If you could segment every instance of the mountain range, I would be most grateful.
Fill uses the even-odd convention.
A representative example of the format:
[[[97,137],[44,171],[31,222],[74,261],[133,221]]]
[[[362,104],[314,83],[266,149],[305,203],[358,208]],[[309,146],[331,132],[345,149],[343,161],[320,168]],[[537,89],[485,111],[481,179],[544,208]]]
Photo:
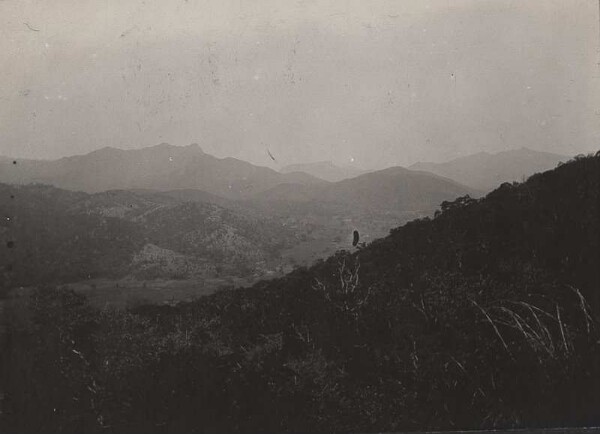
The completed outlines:
[[[233,200],[195,189],[160,191],[144,189],[103,191],[95,193],[67,190],[40,184],[16,185],[0,184],[0,213],[8,218],[0,223],[0,236],[4,243],[13,243],[14,248],[0,250],[0,259],[11,269],[5,269],[1,281],[7,287],[45,282],[70,282],[92,278],[119,279],[128,276],[140,279],[204,279],[218,277],[245,277],[264,274],[287,268],[296,261],[307,264],[319,257],[351,245],[343,240],[357,227],[366,241],[387,234],[390,228],[411,219],[432,213],[441,202],[473,191],[453,182],[429,174],[394,168],[335,183],[321,182],[320,187],[297,184],[282,184],[245,200]],[[300,256],[283,257],[283,251],[304,242]]]
[[[0,159],[0,182],[16,184],[42,183],[64,189],[94,193],[111,190],[130,190],[136,192],[160,192],[182,201],[208,202],[228,207],[236,206],[246,208],[258,205],[264,211],[272,207],[276,210],[284,208],[332,213],[372,214],[385,213],[409,214],[413,216],[433,212],[440,202],[466,194],[477,195],[477,191],[449,179],[425,172],[396,167],[359,175],[358,169],[337,167],[330,163],[289,166],[283,173],[231,158],[217,158],[205,153],[195,144],[181,147],[163,144],[135,150],[104,148],[85,155],[68,157],[53,161]],[[314,175],[332,179],[342,178],[342,174],[351,178],[333,182],[318,178]],[[298,169],[304,169],[314,173],[308,174]]]
[[[383,184],[395,181],[406,184],[398,188],[408,190],[414,186],[408,180],[412,174],[399,166],[373,172],[373,177],[366,176],[369,172],[352,167],[341,167],[329,162],[323,162],[289,165],[277,171],[232,158],[218,158],[205,153],[199,145],[175,146],[164,143],[156,146],[132,150],[124,150],[107,147],[90,153],[53,160],[36,160],[0,158],[0,182],[17,184],[38,183],[49,184],[61,188],[92,193],[110,190],[153,190],[158,191],[181,190],[198,190],[210,195],[231,200],[246,200],[254,198],[283,198],[303,201],[324,199],[329,202],[343,202],[345,196],[351,195],[354,204],[357,194],[344,190],[358,187],[358,191],[375,193],[374,202],[386,196],[381,193],[388,188],[375,185],[379,179]],[[441,163],[418,162],[408,167],[410,171],[426,172],[438,176],[437,184],[441,182],[440,177],[468,187],[472,193],[488,191],[505,182],[520,181],[535,173],[553,168],[567,157],[561,155],[521,148],[492,154],[483,152]],[[421,173],[417,178],[423,181],[427,176]],[[356,185],[348,181],[356,178],[360,179]],[[423,193],[414,192],[415,197]]]
[[[555,168],[558,163],[567,161],[570,157],[552,153],[537,151],[522,147],[524,148],[494,153],[482,152],[442,163],[419,162],[408,167],[412,170],[420,170],[429,172],[452,179],[463,184],[482,191],[490,191],[504,182],[522,181],[533,174]]]
[[[303,165],[288,167],[289,173],[283,173],[231,158],[220,159],[207,154],[196,144],[180,147],[163,144],[137,150],[102,149],[88,154],[47,161],[0,158],[0,180],[5,199],[2,204],[3,213],[14,218],[9,226],[5,220],[1,229],[5,237],[20,238],[17,263],[57,270],[66,276],[69,270],[95,270],[98,276],[190,277],[215,275],[217,262],[222,275],[247,275],[297,263],[307,265],[315,259],[349,246],[348,237],[357,229],[363,241],[368,242],[388,234],[390,229],[414,219],[432,215],[442,203],[464,196],[480,197],[482,190],[463,184],[455,179],[469,180],[469,185],[488,185],[496,180],[508,180],[517,173],[533,174],[534,168],[553,164],[560,156],[522,149],[498,154],[479,154],[438,165],[416,164],[410,168],[394,167],[370,172],[333,182],[318,178],[331,176],[337,167],[328,162],[311,167],[333,169],[328,175]],[[52,235],[44,229],[47,225],[61,227]],[[28,236],[25,221],[36,238]],[[24,276],[37,274],[27,267]],[[107,242],[115,238],[116,251]],[[7,200],[11,191],[16,200]],[[429,168],[432,172],[422,171],[419,167]],[[304,168],[313,174],[295,170]],[[31,184],[49,184],[55,188]]]
[[[282,174],[271,169],[254,165],[234,158],[217,158],[206,153],[196,144],[185,146],[174,146],[164,143],[156,146],[133,150],[124,150],[106,147],[85,155],[67,157],[52,161],[36,160],[14,160],[6,159],[0,162],[0,182],[20,184],[31,183],[43,183],[66,189],[92,193],[117,189],[151,189],[156,190],[197,189],[226,198],[239,199],[266,190],[282,183],[319,183],[323,181],[304,173]]]

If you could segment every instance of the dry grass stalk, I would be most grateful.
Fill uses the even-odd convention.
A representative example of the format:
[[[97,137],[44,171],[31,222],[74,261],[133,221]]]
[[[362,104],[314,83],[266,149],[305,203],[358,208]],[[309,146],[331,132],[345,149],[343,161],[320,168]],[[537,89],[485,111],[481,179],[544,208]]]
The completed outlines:
[[[508,346],[505,341],[496,325],[487,312],[478,304],[473,300],[469,299],[476,307],[480,309],[480,310],[484,315],[492,326],[496,334],[499,338],[505,349],[512,359],[514,360],[514,357]]]

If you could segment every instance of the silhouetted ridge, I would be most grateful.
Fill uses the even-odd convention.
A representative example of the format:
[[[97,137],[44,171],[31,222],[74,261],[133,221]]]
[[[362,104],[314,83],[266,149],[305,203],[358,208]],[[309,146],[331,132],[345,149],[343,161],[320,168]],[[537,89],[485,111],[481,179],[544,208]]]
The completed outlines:
[[[0,182],[18,184],[43,183],[70,190],[86,191],[91,193],[117,189],[152,189],[156,190],[199,189],[209,193],[232,199],[246,198],[284,183],[321,183],[318,179],[304,173],[290,174],[282,174],[266,167],[255,166],[247,162],[231,158],[217,158],[205,153],[199,145],[178,146],[163,143],[151,147],[127,150],[106,147],[84,155],[68,157],[53,161],[25,160],[16,167],[12,167],[10,160],[0,160]]]

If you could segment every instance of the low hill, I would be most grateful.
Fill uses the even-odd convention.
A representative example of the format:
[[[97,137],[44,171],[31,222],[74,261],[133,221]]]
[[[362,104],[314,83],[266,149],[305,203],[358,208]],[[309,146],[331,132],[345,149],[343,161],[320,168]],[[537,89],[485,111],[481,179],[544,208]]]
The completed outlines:
[[[156,190],[199,189],[211,194],[229,198],[247,197],[283,183],[318,183],[322,181],[303,173],[296,173],[284,175],[266,167],[255,166],[249,163],[232,158],[217,158],[203,152],[197,144],[179,147],[164,143],[156,146],[133,150],[124,150],[107,147],[84,155],[68,157],[53,161],[33,160],[8,160],[0,161],[0,182],[16,184],[41,183],[48,184],[65,189],[92,192],[120,189],[145,189]]]
[[[280,169],[280,172],[287,174],[297,172],[301,172],[306,173],[318,178],[331,182],[335,182],[358,176],[365,173],[366,171],[354,167],[346,166],[338,166],[329,161],[321,161],[321,162],[298,164],[289,165]]]
[[[253,200],[269,202],[290,203],[302,203],[319,208],[351,213],[356,212],[376,214],[386,213],[423,212],[432,212],[442,201],[452,199],[465,194],[477,195],[477,191],[450,180],[429,173],[409,170],[401,167],[394,167],[369,173],[334,183],[315,185],[283,184],[254,196]]]
[[[432,174],[395,167],[334,183],[325,182],[317,184],[286,183],[237,201],[215,196],[200,190],[185,189],[154,193],[170,200],[212,202],[222,207],[259,218],[271,218],[300,234],[304,244],[289,252],[291,262],[308,265],[317,258],[331,254],[340,248],[345,248],[351,245],[353,229],[359,230],[362,241],[368,241],[388,234],[391,228],[416,218],[432,214],[442,201],[454,199],[465,194],[478,195],[477,191]]]
[[[226,208],[209,202],[183,202],[164,194],[123,191],[110,191],[93,194],[63,190],[43,185],[20,186],[0,184],[1,207],[0,240],[10,248],[0,249],[0,261],[3,265],[0,283],[4,287],[21,286],[46,282],[59,283],[101,277],[175,278],[208,277],[217,275],[244,276],[266,269],[267,263],[279,258],[279,251],[298,242],[296,232],[271,219],[259,214]],[[179,265],[175,268],[169,256],[177,259]]]
[[[443,163],[434,163],[420,162],[408,167],[414,170],[422,170],[452,179],[458,182],[483,191],[489,191],[495,188],[503,182],[521,181],[533,174],[554,168],[560,162],[568,161],[569,157],[552,153],[536,151],[526,148],[521,148],[492,154],[483,152],[459,158]]]

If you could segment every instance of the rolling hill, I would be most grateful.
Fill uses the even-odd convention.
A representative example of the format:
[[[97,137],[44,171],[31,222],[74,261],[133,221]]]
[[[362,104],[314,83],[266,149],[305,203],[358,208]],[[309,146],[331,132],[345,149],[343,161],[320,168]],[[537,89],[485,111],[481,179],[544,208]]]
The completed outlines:
[[[297,172],[303,172],[311,175],[317,178],[331,182],[335,182],[355,177],[367,172],[365,171],[354,167],[346,166],[341,167],[334,164],[330,161],[324,161],[320,162],[288,165],[280,169],[280,172],[287,174]]]
[[[312,185],[282,184],[264,192],[254,195],[253,200],[271,203],[296,203],[323,210],[352,213],[382,214],[389,213],[432,213],[442,201],[452,199],[466,194],[477,195],[478,191],[455,182],[426,172],[409,170],[401,167],[394,167],[369,173],[334,183]]]
[[[554,168],[560,162],[568,161],[569,157],[552,153],[536,151],[526,148],[521,148],[492,154],[483,152],[459,158],[443,163],[434,163],[420,162],[408,167],[414,170],[422,170],[452,179],[458,182],[483,191],[490,191],[504,182],[520,181],[536,173]]]
[[[42,183],[65,189],[89,192],[96,192],[119,189],[145,189],[156,190],[199,189],[211,194],[234,199],[248,197],[258,192],[264,191],[282,183],[319,183],[324,182],[304,173],[282,174],[271,169],[257,166],[232,158],[217,158],[203,152],[197,144],[179,147],[164,143],[156,146],[133,150],[124,150],[106,147],[85,155],[67,157],[54,161],[32,160],[0,160],[0,182],[15,184]]]
[[[432,214],[442,201],[466,194],[477,194],[474,190],[434,175],[396,167],[333,183],[322,181],[302,173],[282,174],[232,159],[218,159],[206,154],[197,146],[179,147],[162,145],[131,152],[107,148],[85,155],[47,162],[6,160],[0,175],[23,187],[18,195],[31,196],[31,204],[38,204],[39,213],[48,212],[50,222],[77,220],[64,240],[39,238],[41,248],[25,235],[38,255],[51,250],[60,250],[56,258],[48,255],[42,279],[60,281],[76,268],[71,250],[84,259],[78,276],[124,276],[130,274],[151,277],[198,277],[210,275],[237,276],[299,264],[306,265],[349,245],[347,239],[354,229],[360,230],[363,242],[387,235],[392,227],[418,217]],[[126,240],[116,253],[107,248],[85,250],[86,245],[103,245],[113,235]],[[212,227],[208,216],[217,209],[225,219]],[[69,191],[29,184],[41,182],[68,187]],[[31,223],[35,227],[43,225],[41,217]],[[24,271],[22,276],[35,277],[35,273]],[[60,275],[50,278],[51,267]],[[56,261],[59,257],[66,265],[60,268]],[[184,225],[193,220],[196,229]],[[213,266],[220,261],[225,265],[217,269]],[[209,232],[202,232],[202,225],[207,225]],[[118,185],[118,190],[104,190]],[[91,190],[91,195],[78,190]],[[78,241],[70,245],[74,236]]]
[[[109,191],[92,194],[63,190],[44,185],[29,185],[23,186],[0,184],[0,213],[3,218],[0,224],[0,240],[11,247],[0,249],[0,262],[4,267],[0,276],[0,284],[4,287],[19,286],[48,282],[60,283],[93,278],[120,278],[126,276],[141,278],[204,278],[218,276],[245,276],[264,271],[278,261],[281,250],[298,242],[297,231],[286,227],[282,223],[259,214],[226,208],[213,203],[197,201],[180,201],[165,194],[124,191]]]

